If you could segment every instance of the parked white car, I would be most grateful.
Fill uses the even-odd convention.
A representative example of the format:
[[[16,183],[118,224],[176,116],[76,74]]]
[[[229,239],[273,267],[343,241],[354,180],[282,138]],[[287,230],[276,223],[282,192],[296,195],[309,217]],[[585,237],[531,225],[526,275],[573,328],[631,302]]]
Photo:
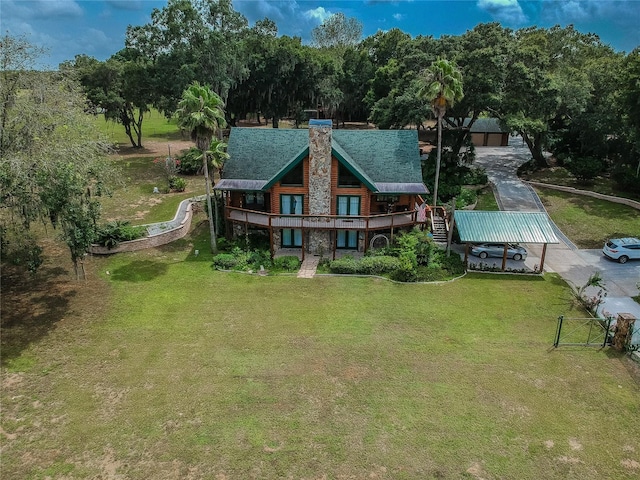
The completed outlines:
[[[620,238],[608,240],[604,246],[602,251],[605,256],[611,259],[616,260],[620,263],[624,264],[630,259],[640,259],[640,239],[636,238]]]

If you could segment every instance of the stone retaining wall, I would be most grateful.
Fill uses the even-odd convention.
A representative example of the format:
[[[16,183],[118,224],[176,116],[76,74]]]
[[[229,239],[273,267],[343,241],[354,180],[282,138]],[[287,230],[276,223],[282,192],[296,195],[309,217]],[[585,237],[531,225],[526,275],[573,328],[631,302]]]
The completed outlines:
[[[617,203],[626,205],[636,209],[640,210],[640,202],[629,199],[607,195],[589,191],[581,190],[571,187],[543,183],[530,181],[524,182],[536,187],[545,188],[562,191],[573,194],[588,196]]]
[[[98,255],[105,255],[123,252],[130,252],[164,245],[186,236],[190,229],[193,215],[193,203],[189,200],[184,200],[190,202],[186,209],[185,216],[177,227],[168,229],[164,232],[127,242],[122,242],[116,247],[111,249],[97,245],[92,245],[90,249],[90,253]]]

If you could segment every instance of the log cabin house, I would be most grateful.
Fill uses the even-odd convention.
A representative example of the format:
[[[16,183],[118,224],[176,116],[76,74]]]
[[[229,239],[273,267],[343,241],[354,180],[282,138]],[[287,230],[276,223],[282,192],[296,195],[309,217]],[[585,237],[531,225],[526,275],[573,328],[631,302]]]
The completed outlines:
[[[282,250],[293,251],[303,258],[306,253],[336,257],[336,249],[365,253],[375,235],[384,235],[389,239],[400,229],[407,229],[425,221],[427,206],[422,198],[428,191],[422,180],[417,130],[332,130],[332,121],[311,119],[308,129],[276,129],[232,128],[228,142],[229,159],[225,164],[222,177],[215,189],[223,192],[226,220],[234,235],[241,235],[258,228],[269,236],[272,257]]]

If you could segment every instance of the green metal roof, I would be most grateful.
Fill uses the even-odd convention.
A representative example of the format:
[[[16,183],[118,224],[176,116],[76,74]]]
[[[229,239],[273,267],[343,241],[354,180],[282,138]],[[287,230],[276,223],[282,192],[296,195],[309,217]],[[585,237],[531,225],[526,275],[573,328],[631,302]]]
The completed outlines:
[[[457,210],[454,215],[457,228],[462,242],[479,243],[535,243],[539,244],[550,243],[559,243],[548,216],[541,212],[489,211],[477,211]]]
[[[252,128],[232,128],[229,136],[227,152],[230,157],[224,166],[223,178],[238,180],[257,180],[268,181],[294,161],[303,150],[308,148],[308,129],[274,129]]]
[[[332,132],[334,143],[338,143],[360,169],[375,183],[422,183],[422,177],[417,130],[343,130],[337,129]]]
[[[417,130],[332,130],[332,153],[373,192],[390,191],[418,193],[427,193],[422,181],[422,177],[417,134]],[[231,128],[227,151],[230,156],[224,167],[223,179],[215,188],[220,189],[242,189],[250,184],[266,190],[302,158],[308,154],[309,133],[307,129],[283,129]]]

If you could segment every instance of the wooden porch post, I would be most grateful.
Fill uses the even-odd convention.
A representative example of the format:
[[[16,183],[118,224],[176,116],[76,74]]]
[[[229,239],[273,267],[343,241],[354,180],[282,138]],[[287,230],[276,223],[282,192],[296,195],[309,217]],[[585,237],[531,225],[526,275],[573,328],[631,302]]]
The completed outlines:
[[[540,273],[543,273],[543,270],[546,253],[547,245],[547,243],[545,243],[544,245],[543,243],[543,248],[541,258],[540,269]]]
[[[366,255],[368,245],[368,241],[369,225],[369,217],[367,217],[366,220],[365,234],[364,243],[364,252]]]
[[[468,260],[469,248],[469,244],[467,241],[465,244],[465,251],[464,262],[465,268],[468,268]]]
[[[391,238],[391,242],[393,242],[394,234],[394,215],[391,215],[391,232],[390,236]]]
[[[505,242],[504,247],[502,262],[502,267],[501,269],[504,273],[506,266],[507,254],[508,244],[506,243]]]
[[[275,253],[273,237],[273,228],[271,222],[272,218],[270,214],[268,218],[269,219],[268,223],[270,247],[271,259],[275,259]]]
[[[333,233],[334,235],[332,253],[332,259],[335,260],[336,258],[337,239],[337,230],[334,230]]]

